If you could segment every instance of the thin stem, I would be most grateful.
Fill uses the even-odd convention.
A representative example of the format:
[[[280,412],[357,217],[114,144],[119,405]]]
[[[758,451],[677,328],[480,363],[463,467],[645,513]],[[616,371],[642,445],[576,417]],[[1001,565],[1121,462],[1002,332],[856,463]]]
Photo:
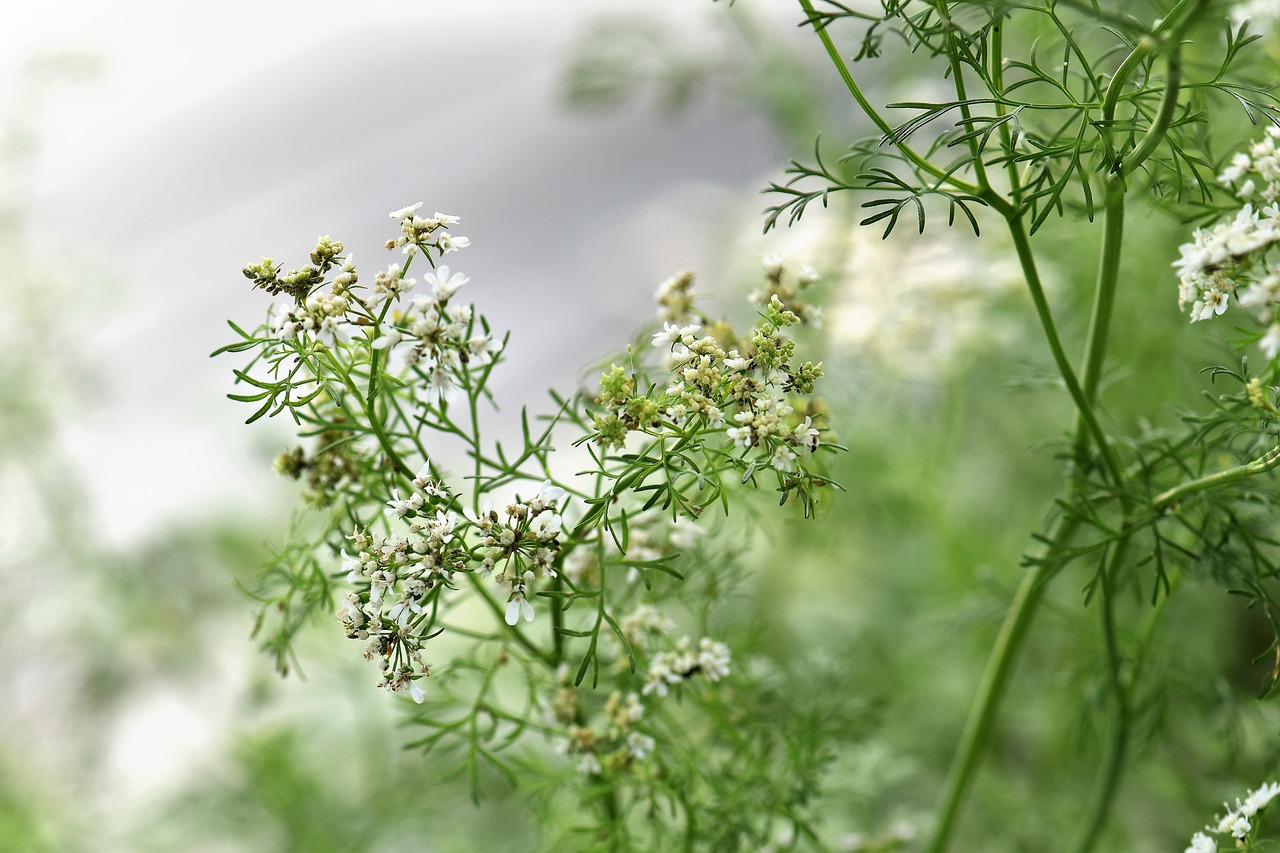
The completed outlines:
[[[920,170],[969,194],[981,195],[980,188],[962,180],[936,166],[916,152],[902,140],[897,139],[891,126],[870,103],[854,79],[850,70],[827,32],[827,27],[819,25],[819,18],[810,0],[798,0],[806,15],[820,39],[846,86],[862,110],[872,121],[887,140],[891,141],[903,156]]]
[[[1118,540],[1112,553],[1105,559],[1101,569],[1100,586],[1101,593],[1100,618],[1111,689],[1115,705],[1102,759],[1090,798],[1086,806],[1077,836],[1070,849],[1076,853],[1085,853],[1094,847],[1110,813],[1123,771],[1129,741],[1131,710],[1127,686],[1125,682],[1116,631],[1114,607],[1114,591],[1115,570],[1122,562],[1131,537],[1126,535]]]
[[[962,125],[966,132],[971,132],[973,128],[972,115],[955,37],[947,11],[945,0],[935,0],[934,5],[940,15],[947,23],[946,39],[948,48],[947,52],[951,74],[962,118]],[[974,170],[978,185],[981,189],[990,191],[991,187],[981,155],[977,138],[970,133],[968,140]]]
[[[1280,465],[1280,444],[1261,457],[1253,461],[1183,483],[1169,489],[1157,496],[1152,503],[1155,509],[1165,509],[1196,493],[1232,483],[1242,479],[1269,471]]]
[[[1103,240],[1096,282],[1092,312],[1085,350],[1085,367],[1082,391],[1085,399],[1092,405],[1096,400],[1105,362],[1111,319],[1113,311],[1124,232],[1124,188],[1118,176],[1111,175],[1106,178],[1106,203],[1104,211]],[[1087,420],[1083,409],[1077,413],[1073,456],[1077,473],[1083,472],[1087,463],[1088,447],[1091,435],[1100,448],[1105,446],[1092,425]],[[1119,476],[1112,476],[1113,482],[1119,483]],[[1113,462],[1110,469],[1118,474]]]
[[[1053,574],[1053,550],[1069,543],[1079,526],[1079,519],[1059,516],[1045,538],[1054,545],[1043,545],[1031,559],[1034,565],[1025,572],[997,636],[965,723],[946,781],[937,825],[927,851],[939,853],[947,848],[964,798],[989,740],[994,720],[1009,682],[1013,666],[1038,609],[1047,581]]]
[[[506,629],[506,633],[534,657],[547,665],[553,671],[557,664],[554,660],[553,656],[541,650],[524,635],[517,626],[508,625],[505,620],[505,614],[501,606],[485,586],[481,578],[475,574],[470,572],[466,574],[473,587],[480,595],[490,610],[501,622]]]
[[[1005,116],[1005,105],[1003,101],[1004,79],[1003,54],[1003,21],[997,21],[992,25],[991,50],[992,87],[996,96],[995,105],[996,116],[1001,117]],[[1013,154],[1014,140],[1008,122],[1001,121],[999,128],[1002,147],[1006,154],[1006,172],[1009,182],[1009,200],[1013,209],[1020,209],[1022,205],[1022,191],[1021,180]]]
[[[408,480],[412,480],[416,475],[403,460],[391,442],[372,404],[366,401],[348,372],[330,349],[325,352],[331,366],[340,377],[356,399],[360,401],[361,407],[384,453],[397,471]]]
[[[1061,343],[1036,266],[1034,257],[1024,226],[1019,218],[1008,218],[1008,224],[1023,271],[1052,356],[1088,434],[1096,444],[1109,478],[1115,484],[1121,483],[1121,470],[1109,442],[1094,413],[1091,399],[1084,392]],[[1088,339],[1098,346],[1104,345],[1090,329]],[[1093,359],[1087,354],[1086,363]]]

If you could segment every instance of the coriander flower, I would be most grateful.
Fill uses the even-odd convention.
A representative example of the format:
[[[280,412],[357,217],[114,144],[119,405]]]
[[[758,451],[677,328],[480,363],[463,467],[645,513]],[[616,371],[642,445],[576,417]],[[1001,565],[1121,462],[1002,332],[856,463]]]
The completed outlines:
[[[527,622],[532,622],[534,618],[534,611],[531,605],[524,596],[522,592],[514,594],[508,605],[505,615],[505,623],[513,627],[518,623],[520,615],[523,615]]]
[[[411,217],[423,206],[423,202],[419,202],[409,206],[389,213],[389,218],[400,220]]]
[[[441,302],[448,300],[455,292],[469,282],[469,278],[460,272],[450,275],[450,268],[446,265],[442,265],[424,277],[424,282],[431,285],[433,296]]]
[[[1210,837],[1202,832],[1196,832],[1192,837],[1190,844],[1183,853],[1217,853],[1218,849],[1216,842]]]
[[[1250,791],[1247,795],[1244,802],[1238,805],[1238,811],[1247,817],[1252,816],[1265,807],[1280,793],[1280,783],[1272,782],[1264,785],[1255,791]]]

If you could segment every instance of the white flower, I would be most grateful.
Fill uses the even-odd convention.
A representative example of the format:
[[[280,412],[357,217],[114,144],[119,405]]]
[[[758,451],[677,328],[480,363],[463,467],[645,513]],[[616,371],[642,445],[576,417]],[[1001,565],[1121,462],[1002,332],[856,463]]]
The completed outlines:
[[[1191,843],[1183,853],[1217,853],[1218,848],[1215,841],[1210,837],[1202,832],[1196,832],[1191,839]]]
[[[440,251],[444,254],[471,246],[469,238],[462,236],[455,237],[445,232],[438,237]]]
[[[667,346],[682,342],[686,347],[696,341],[696,335],[702,327],[698,324],[692,324],[681,326],[670,322],[666,322],[662,331],[652,334],[652,345],[656,347]]]
[[[777,252],[770,252],[762,255],[761,262],[766,274],[771,275],[776,275],[780,273],[785,262],[785,255]]]
[[[397,674],[391,681],[389,685],[393,691],[410,697],[416,703],[421,704],[425,698],[425,694],[415,681],[401,674]]]
[[[445,364],[441,363],[432,364],[427,373],[426,401],[428,405],[435,405],[442,401],[452,403],[457,399],[460,389],[452,372],[447,369]]]
[[[1273,323],[1259,343],[1260,347],[1269,358],[1274,359],[1280,352],[1280,323]]]
[[[730,439],[734,444],[746,448],[751,447],[754,439],[750,426],[743,426],[741,427],[731,427],[726,430],[726,437]]]
[[[469,278],[461,273],[450,274],[450,268],[446,265],[442,265],[424,277],[424,282],[431,285],[433,296],[440,301],[444,301],[448,299],[459,289],[469,282]]]
[[[530,508],[537,513],[551,506],[566,494],[564,489],[553,485],[550,480],[545,480],[541,483],[537,495],[527,503]]]
[[[377,338],[371,346],[374,350],[392,349],[405,339],[400,329],[393,326],[382,335]]]
[[[705,637],[700,640],[697,661],[703,675],[712,681],[717,681],[729,675],[730,671],[731,654],[729,647],[725,644]]]
[[[1239,804],[1238,811],[1248,818],[1267,806],[1280,792],[1280,783],[1273,782],[1265,784],[1255,791],[1249,792],[1243,804]]]
[[[530,529],[540,541],[546,542],[556,538],[560,534],[562,521],[561,516],[546,508],[530,521]]]
[[[819,431],[812,426],[812,417],[806,416],[804,422],[796,427],[793,433],[793,439],[799,446],[807,446],[812,453],[817,449],[819,442]]]
[[[359,628],[365,621],[365,615],[361,608],[361,603],[357,593],[349,592],[344,595],[342,603],[336,613],[337,617],[351,628]]]
[[[652,737],[647,736],[635,731],[631,731],[627,738],[627,751],[635,760],[644,760],[651,754],[655,747],[656,743]]]
[[[395,219],[401,220],[414,216],[412,215],[423,206],[423,202],[419,202],[409,206],[389,213],[389,217]]]
[[[1206,320],[1214,316],[1219,316],[1225,312],[1228,306],[1228,295],[1215,287],[1211,287],[1203,292],[1202,298],[1194,303],[1191,314],[1191,321]]]
[[[353,584],[359,580],[363,572],[363,565],[359,557],[353,557],[343,550],[341,553],[344,559],[341,569],[347,573],[347,582]]]
[[[518,592],[513,597],[508,605],[505,616],[505,621],[508,625],[515,626],[519,620],[520,615],[523,615],[527,622],[532,622],[534,618],[534,611],[531,605],[525,598],[523,594]]]
[[[794,462],[797,458],[796,454],[784,445],[779,444],[772,457],[770,464],[776,469],[785,473],[790,473],[794,471]]]

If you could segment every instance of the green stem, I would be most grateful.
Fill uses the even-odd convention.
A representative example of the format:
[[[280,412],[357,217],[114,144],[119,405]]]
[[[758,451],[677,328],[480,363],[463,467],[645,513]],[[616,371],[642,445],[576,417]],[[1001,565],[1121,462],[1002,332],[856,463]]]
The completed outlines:
[[[505,613],[503,609],[483,583],[483,579],[473,573],[468,572],[467,576],[473,587],[480,595],[493,614],[499,619],[507,634],[534,657],[547,665],[550,669],[554,670],[557,664],[552,655],[542,651],[523,634],[517,626],[508,625],[505,620]]]
[[[1039,277],[1030,243],[1021,219],[1011,216],[1007,221],[1024,274],[1052,356],[1089,436],[1096,443],[1109,479],[1117,486],[1121,481],[1121,470],[1108,439],[1095,415],[1090,397],[1086,395],[1063,348]],[[1104,346],[1105,342],[1098,339],[1091,329],[1087,338],[1093,346]],[[1086,363],[1093,361],[1091,352],[1086,354]],[[1100,319],[1095,311],[1094,322]]]
[[[989,740],[993,723],[1009,681],[1014,663],[1036,614],[1047,580],[1054,574],[1053,551],[1069,542],[1080,525],[1078,519],[1060,516],[1045,538],[1054,545],[1043,545],[1032,558],[1033,566],[1025,572],[997,636],[973,701],[944,785],[938,821],[927,851],[939,853],[947,848],[964,798]]]
[[[1129,741],[1131,710],[1116,633],[1114,606],[1114,576],[1116,567],[1121,564],[1131,536],[1125,535],[1120,538],[1109,558],[1104,558],[1100,581],[1101,586],[1100,617],[1109,677],[1115,708],[1094,786],[1076,837],[1071,847],[1073,853],[1086,853],[1093,848],[1109,816],[1123,771]]]
[[[982,194],[980,188],[961,180],[930,162],[907,145],[904,141],[897,139],[893,129],[870,103],[853,77],[847,65],[827,32],[827,28],[819,24],[819,18],[810,0],[799,0],[799,4],[805,10],[808,22],[812,24],[837,70],[849,91],[862,110],[888,140],[892,141],[903,157],[923,172],[951,185],[962,191],[977,196]]]
[[[1082,392],[1088,402],[1096,401],[1105,361],[1115,297],[1124,231],[1124,189],[1119,176],[1109,175],[1106,179],[1106,204],[1104,212],[1103,237],[1090,324],[1085,349],[1085,363]],[[1077,473],[1083,472],[1087,464],[1088,448],[1091,436],[1100,448],[1105,447],[1105,438],[1099,436],[1095,425],[1088,422],[1083,409],[1077,413],[1073,456]],[[1114,483],[1120,483],[1119,470],[1113,460],[1108,466]]]
[[[399,474],[411,481],[417,473],[409,468],[391,442],[371,402],[366,401],[352,378],[330,349],[325,352],[331,366],[360,404],[367,420],[384,453]]]
[[[1003,117],[1006,113],[1004,101],[1003,58],[1003,37],[1004,25],[1002,21],[998,21],[992,25],[991,46],[991,73],[993,92],[995,99],[995,111],[998,117]],[[1008,122],[1001,121],[999,128],[1002,148],[1006,154],[1006,172],[1009,182],[1009,198],[1012,209],[1020,209],[1022,205],[1022,187],[1017,165],[1013,156],[1014,148],[1014,140]]]
[[[1180,92],[1181,74],[1181,44],[1175,44],[1167,60],[1166,85],[1160,106],[1150,126],[1139,143],[1120,165],[1119,171],[1122,176],[1130,173],[1136,169],[1153,153],[1165,136],[1171,123],[1177,107]]]
[[[968,99],[962,64],[959,59],[957,46],[945,0],[935,0],[934,5],[940,15],[946,22],[947,30],[946,35],[948,60],[962,118],[962,125],[966,131],[973,131],[972,114]],[[973,167],[979,188],[989,192],[991,188],[982,158],[977,137],[971,135],[968,141]]]
[[[1190,495],[1231,483],[1272,470],[1280,463],[1280,444],[1261,457],[1253,461],[1183,483],[1169,489],[1154,498],[1153,507],[1157,509],[1164,509],[1172,506]]]

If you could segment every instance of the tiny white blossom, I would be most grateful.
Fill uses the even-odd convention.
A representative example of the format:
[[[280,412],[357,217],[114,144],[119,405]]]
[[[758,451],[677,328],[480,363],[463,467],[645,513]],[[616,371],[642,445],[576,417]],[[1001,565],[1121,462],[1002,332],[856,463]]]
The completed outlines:
[[[464,236],[453,236],[447,233],[443,233],[439,238],[440,251],[445,254],[454,251],[466,248],[470,246],[470,239]]]
[[[424,277],[424,282],[431,285],[433,296],[440,301],[448,300],[455,292],[469,282],[469,278],[460,272],[451,274],[449,266],[442,265]]]
[[[422,201],[417,203],[390,213],[388,217],[395,219],[404,219],[410,217],[424,205]]]
[[[534,618],[534,611],[532,606],[524,597],[522,593],[517,593],[508,604],[505,616],[505,621],[508,625],[515,626],[519,620],[522,614],[527,622],[532,622]]]
[[[651,737],[642,734],[638,732],[632,731],[627,738],[627,749],[629,754],[636,760],[645,760],[653,751],[656,744],[655,740]]]
[[[1209,836],[1202,832],[1196,832],[1191,839],[1191,843],[1183,853],[1217,853],[1218,849],[1216,842]]]

